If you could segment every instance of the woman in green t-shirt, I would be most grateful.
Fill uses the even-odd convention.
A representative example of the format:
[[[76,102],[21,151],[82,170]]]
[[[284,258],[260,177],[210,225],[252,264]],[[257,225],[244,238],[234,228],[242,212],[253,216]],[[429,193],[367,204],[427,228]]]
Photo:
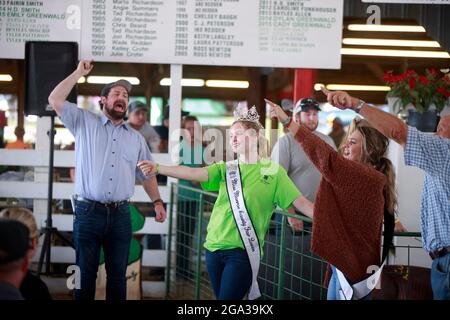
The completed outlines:
[[[194,168],[183,166],[171,166],[159,165],[149,161],[142,161],[139,166],[145,175],[161,174],[181,179],[201,182],[203,188],[212,191],[218,191],[218,197],[215,203],[207,229],[207,236],[204,246],[206,250],[206,264],[215,295],[219,300],[236,299],[242,299],[250,289],[249,298],[254,299],[260,295],[257,288],[256,279],[265,236],[269,227],[270,220],[276,205],[284,209],[293,205],[300,211],[312,215],[313,207],[312,203],[301,195],[282,167],[271,161],[267,156],[267,142],[255,108],[249,110],[245,109],[235,113],[235,119],[229,131],[230,137],[230,146],[233,152],[237,154],[237,169],[242,186],[241,192],[244,204],[260,250],[256,250],[257,261],[255,262],[255,250],[249,249],[248,243],[256,239],[243,233],[244,218],[240,214],[241,205],[237,210],[235,203],[230,201],[236,194],[228,191],[232,180],[227,180],[231,175],[230,162],[219,162],[203,168]]]

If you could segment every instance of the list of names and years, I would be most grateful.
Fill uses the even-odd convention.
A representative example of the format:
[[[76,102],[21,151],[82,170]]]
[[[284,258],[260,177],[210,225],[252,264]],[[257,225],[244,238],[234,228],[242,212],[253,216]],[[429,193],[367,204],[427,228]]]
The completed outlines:
[[[170,35],[166,32],[164,27],[170,19],[170,9],[165,0],[91,0],[84,5],[83,16],[83,27],[82,40],[82,56],[89,57],[99,61],[147,62],[154,59],[159,55],[163,55],[165,48],[161,45],[164,41],[168,41]]]
[[[107,61],[149,63],[163,63],[279,67],[324,68],[335,69],[340,68],[340,53],[342,32],[343,0],[163,0],[58,0],[24,1],[0,0],[0,43],[5,50],[0,51],[0,58],[23,58],[24,42],[28,40],[57,41],[77,41],[80,45],[80,57],[97,61]]]
[[[331,1],[325,0],[260,0],[256,1],[238,0],[91,0],[85,11],[84,24],[90,31],[82,34],[82,55],[96,60],[164,63],[253,66],[286,67],[340,68],[340,55],[343,6],[342,0]]]
[[[8,59],[23,59],[25,55],[25,41],[69,41],[80,42],[81,8],[81,0],[43,0],[39,1],[21,0],[0,0],[0,48],[0,57]]]

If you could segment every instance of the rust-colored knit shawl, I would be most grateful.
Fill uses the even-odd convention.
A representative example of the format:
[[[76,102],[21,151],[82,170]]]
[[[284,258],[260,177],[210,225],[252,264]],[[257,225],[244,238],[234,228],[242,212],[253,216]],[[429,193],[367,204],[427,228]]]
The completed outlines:
[[[311,250],[344,273],[350,281],[357,282],[368,276],[367,271],[367,266],[380,264],[381,234],[383,220],[384,206],[383,188],[386,180],[383,174],[368,166],[357,162],[345,159],[322,140],[305,128],[300,127],[295,136],[296,140],[301,144],[306,154],[322,175],[314,207],[314,218]]]

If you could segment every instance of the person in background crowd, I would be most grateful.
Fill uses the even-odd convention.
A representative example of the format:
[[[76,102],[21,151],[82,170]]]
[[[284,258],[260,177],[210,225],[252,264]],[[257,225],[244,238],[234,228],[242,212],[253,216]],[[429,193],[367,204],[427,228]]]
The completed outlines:
[[[11,219],[23,223],[28,228],[30,245],[28,251],[28,260],[31,262],[36,253],[38,245],[39,234],[33,213],[29,209],[23,208],[8,208],[0,211],[0,219]],[[47,286],[39,277],[28,270],[24,279],[20,287],[20,291],[25,300],[52,300],[52,299]]]
[[[148,111],[147,106],[143,103],[139,101],[135,101],[130,103],[128,107],[128,122],[133,128],[141,133],[150,149],[152,153],[159,153],[160,138],[158,134],[152,126],[148,122]]]
[[[160,144],[159,149],[161,153],[166,153],[170,150],[168,150],[169,134],[169,122],[170,110],[170,106],[166,106],[163,113],[163,120],[162,125],[158,126],[154,126],[155,131],[157,132],[160,138]],[[182,118],[190,114],[186,111],[181,111],[181,114],[182,120],[184,119]]]
[[[14,133],[16,136],[16,141],[7,143],[5,147],[7,149],[31,149],[32,147],[32,145],[24,142],[23,138],[24,140],[25,131],[23,127],[16,127],[14,131]]]
[[[342,121],[339,117],[335,117],[332,123],[332,130],[329,134],[329,135],[333,140],[336,147],[339,147],[346,133],[344,129],[344,126]]]
[[[131,102],[128,107],[128,124],[143,136],[152,153],[159,153],[159,149],[161,141],[160,136],[152,126],[147,122],[148,118],[148,110],[146,105],[139,101]],[[163,243],[164,239],[162,235],[154,234],[149,234],[145,236],[146,240],[147,249],[154,249],[159,250],[163,249]],[[164,268],[151,267],[148,274],[154,278],[164,278]],[[151,210],[152,216],[154,210]]]
[[[177,243],[177,275],[189,279],[191,274],[190,271],[191,248],[193,235],[195,230],[197,214],[200,205],[199,202],[200,198],[197,192],[185,189],[181,186],[178,190]],[[183,130],[182,134],[183,138],[180,145],[180,164],[188,167],[199,168],[204,166],[204,148],[202,142],[202,131],[201,126],[198,120],[195,116],[186,116],[183,120]],[[179,185],[194,188],[200,188],[200,183],[194,181],[179,179]]]
[[[289,132],[276,142],[273,148],[271,157],[273,161],[279,163],[287,172],[289,176],[296,186],[308,200],[314,202],[317,190],[321,177],[320,173],[306,155],[301,146],[295,139],[291,132]],[[319,112],[321,111],[318,102],[310,98],[306,98],[298,101],[293,110],[293,116],[299,124],[319,137],[334,149],[337,149],[332,139],[316,130],[319,123]],[[305,227],[310,230],[311,225],[304,226],[301,220],[289,218],[287,219],[295,231],[300,231]]]
[[[28,229],[23,223],[16,221],[2,218],[0,221],[0,300],[24,300],[24,299],[19,289],[24,278],[28,271],[30,261],[29,260],[28,252],[30,244],[29,239],[29,233]]]

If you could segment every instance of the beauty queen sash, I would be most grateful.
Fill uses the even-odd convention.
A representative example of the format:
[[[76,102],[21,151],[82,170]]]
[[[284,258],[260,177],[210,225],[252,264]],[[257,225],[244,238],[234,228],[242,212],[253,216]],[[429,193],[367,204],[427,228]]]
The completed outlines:
[[[337,275],[341,288],[339,291],[339,300],[359,300],[367,296],[375,288],[379,281],[382,273],[382,270],[387,260],[384,260],[383,264],[377,271],[367,278],[357,283],[352,285],[349,283],[344,275],[340,270],[336,268]]]
[[[261,257],[260,250],[259,241],[253,225],[248,213],[243,197],[242,186],[238,161],[234,160],[226,163],[226,181],[229,200],[235,221],[250,261],[252,272],[252,283],[247,297],[251,300],[258,299],[261,295],[257,281]]]
[[[385,208],[384,213],[384,226],[383,243],[382,264],[375,273],[363,280],[355,284],[351,285],[347,280],[344,274],[340,270],[336,268],[337,277],[341,287],[339,291],[339,296],[340,300],[359,300],[367,296],[376,286],[380,280],[384,266],[386,265],[389,250],[392,244],[395,226],[395,218],[393,214],[390,214]]]

